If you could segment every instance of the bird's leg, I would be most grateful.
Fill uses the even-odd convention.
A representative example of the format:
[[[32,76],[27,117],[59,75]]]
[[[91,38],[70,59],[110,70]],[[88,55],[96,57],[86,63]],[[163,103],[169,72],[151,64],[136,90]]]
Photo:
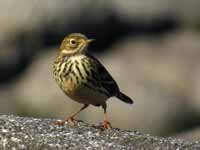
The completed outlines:
[[[108,120],[107,111],[106,112],[107,106],[105,102],[102,106],[104,110],[104,119],[102,124],[101,127],[103,130],[107,129],[111,129],[112,128],[111,124]]]
[[[64,122],[72,123],[70,124],[74,125],[74,117],[78,115],[82,110],[86,109],[89,105],[88,104],[84,104],[84,106],[76,112],[71,115],[68,117],[66,117],[63,121],[59,121],[55,123],[58,125],[63,125],[66,123]]]

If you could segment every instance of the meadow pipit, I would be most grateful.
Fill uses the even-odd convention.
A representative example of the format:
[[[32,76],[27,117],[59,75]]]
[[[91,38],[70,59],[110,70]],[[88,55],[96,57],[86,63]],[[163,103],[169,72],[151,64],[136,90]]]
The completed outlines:
[[[88,46],[94,39],[88,39],[85,35],[78,33],[74,33],[65,37],[61,44],[56,60],[55,60],[53,69],[54,77],[57,83],[67,96],[76,101],[85,105],[82,108],[73,114],[69,117],[62,121],[58,122],[59,125],[64,125],[65,122],[73,122],[75,116],[80,112],[89,106],[90,104],[96,106],[101,106],[104,110],[105,117],[102,124],[102,128],[106,129],[111,128],[111,124],[109,123],[108,118],[106,112],[107,107],[106,102],[107,99],[114,96],[127,103],[132,104],[133,102],[131,99],[120,91],[118,85],[102,64],[95,58],[89,54],[87,50]]]

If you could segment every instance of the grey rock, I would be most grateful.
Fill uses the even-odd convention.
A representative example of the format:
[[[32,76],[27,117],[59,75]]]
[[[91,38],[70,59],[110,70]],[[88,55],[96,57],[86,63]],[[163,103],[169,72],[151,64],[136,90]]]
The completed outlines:
[[[83,150],[101,149],[117,150],[131,150],[144,149],[152,150],[150,149],[159,150],[187,150],[191,150],[200,149],[200,145],[199,141],[194,142],[190,142],[178,139],[172,138],[164,138],[152,136],[148,134],[143,134],[137,131],[127,131],[116,129],[101,131],[97,128],[88,125],[83,122],[78,121],[76,126],[70,126],[66,124],[65,126],[59,126],[55,125],[55,119],[28,118],[22,117],[2,115],[0,117],[0,149],[9,150],[20,149],[27,150],[25,149],[33,150],[45,149],[52,150],[60,149]]]
[[[189,1],[185,0],[180,1],[176,0],[155,0],[151,1],[141,0],[128,0],[124,1],[118,0],[112,0],[112,7],[121,17],[122,18],[128,21],[132,21],[136,18],[138,17],[142,20],[147,20],[149,21],[157,17],[162,16],[171,16],[175,17],[183,22],[187,24],[193,22],[199,22],[199,15],[198,10],[200,3],[200,1],[194,0]]]

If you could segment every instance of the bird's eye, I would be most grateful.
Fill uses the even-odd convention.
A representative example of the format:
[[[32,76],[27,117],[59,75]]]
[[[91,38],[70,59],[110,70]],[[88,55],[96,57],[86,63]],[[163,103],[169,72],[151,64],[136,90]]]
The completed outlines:
[[[70,44],[75,45],[77,43],[75,39],[71,39],[70,42]]]

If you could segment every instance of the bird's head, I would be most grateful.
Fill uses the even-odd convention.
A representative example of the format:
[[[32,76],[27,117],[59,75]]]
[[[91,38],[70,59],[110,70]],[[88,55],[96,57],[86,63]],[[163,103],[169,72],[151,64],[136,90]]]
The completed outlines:
[[[85,35],[78,33],[72,33],[65,37],[61,44],[60,49],[61,53],[64,55],[73,55],[85,53],[87,50],[88,45],[94,40],[92,39],[88,39]]]

